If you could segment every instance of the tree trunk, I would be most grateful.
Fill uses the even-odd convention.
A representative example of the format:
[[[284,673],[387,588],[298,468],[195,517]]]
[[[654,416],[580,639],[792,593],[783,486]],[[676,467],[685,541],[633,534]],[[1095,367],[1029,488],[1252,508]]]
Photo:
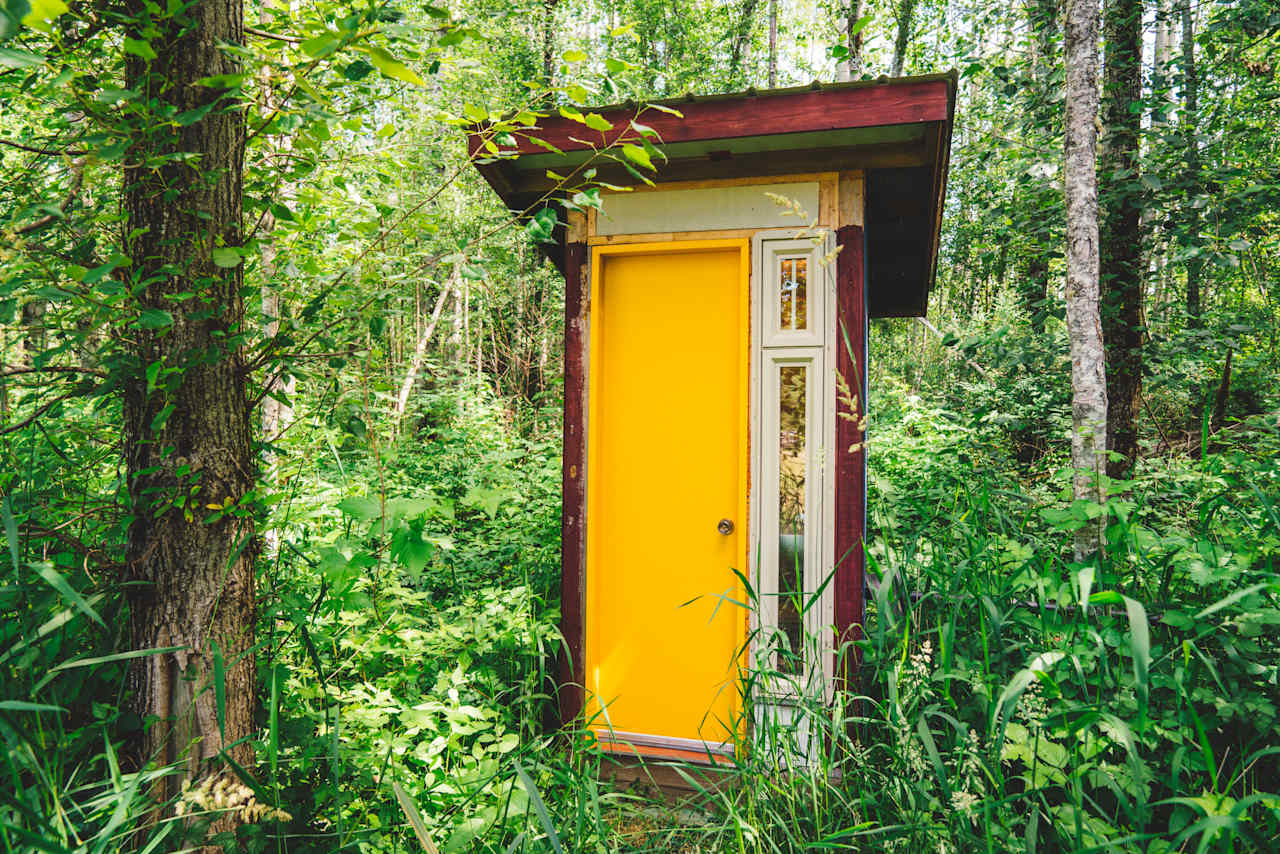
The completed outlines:
[[[1076,500],[1102,502],[1105,465],[1107,406],[1104,353],[1099,312],[1098,210],[1096,166],[1098,97],[1097,74],[1098,0],[1068,0],[1065,22],[1066,99],[1065,119],[1066,285],[1066,309],[1072,364],[1072,438],[1073,490]],[[1102,549],[1106,517],[1100,516],[1075,533],[1074,551],[1077,561]]]
[[[861,72],[862,32],[856,26],[862,15],[862,0],[850,0],[844,29],[848,53],[844,61],[838,65],[837,74],[839,81],[850,81],[856,78]]]
[[[909,43],[912,20],[918,0],[899,0],[896,9],[896,33],[892,63],[891,76],[896,77],[902,76],[905,58],[905,53]]]
[[[255,535],[252,508],[235,506],[253,490],[256,480],[240,337],[245,325],[241,266],[224,267],[214,263],[214,249],[240,247],[245,119],[235,94],[196,82],[207,77],[240,73],[239,60],[222,46],[243,44],[243,10],[240,0],[203,0],[172,16],[154,15],[144,0],[130,0],[129,17],[148,26],[125,34],[149,42],[158,56],[149,63],[131,54],[126,63],[126,86],[175,115],[213,104],[206,116],[183,127],[155,119],[141,133],[124,173],[127,249],[141,290],[137,298],[141,328],[129,331],[137,370],[123,393],[124,443],[133,521],[128,531],[125,576],[133,650],[180,646],[178,651],[134,659],[129,672],[130,700],[145,725],[130,749],[137,766],[183,762],[188,778],[217,772],[223,747],[254,734],[255,672],[253,657]],[[244,767],[253,767],[253,746],[246,741],[226,751]],[[215,701],[215,669],[225,668],[225,707]],[[240,821],[234,811],[216,822],[215,829],[227,829]],[[156,796],[175,795],[178,781],[168,777]]]
[[[441,290],[428,323],[419,336],[415,348],[414,354],[398,395],[396,407],[397,424],[407,410],[408,401],[425,357],[426,347],[436,328],[449,294],[456,285],[456,273]]]
[[[769,11],[768,72],[767,78],[769,88],[777,88],[777,67],[778,63],[777,44],[777,0],[770,0]]]
[[[740,23],[731,48],[729,68],[729,76],[731,80],[735,78],[750,41],[754,20],[754,15],[758,0],[744,0],[742,7]]]
[[[1189,0],[1181,0],[1180,9],[1182,33],[1183,85],[1183,109],[1181,120],[1185,150],[1185,200],[1183,211],[1185,235],[1188,247],[1195,245],[1199,227],[1199,215],[1194,206],[1200,183],[1200,159],[1196,134],[1198,106],[1198,73],[1195,56],[1193,11]],[[1187,258],[1185,304],[1190,326],[1199,327],[1202,310],[1200,283],[1202,264],[1198,257]]]
[[[555,70],[556,66],[555,45],[555,10],[559,0],[543,0],[542,45],[543,83],[550,98],[550,90],[555,86]]]
[[[1106,348],[1107,434],[1110,449],[1120,456],[1108,460],[1108,475],[1120,479],[1129,473],[1137,457],[1137,424],[1140,412],[1142,373],[1143,254],[1141,224],[1142,202],[1138,189],[1139,151],[1142,112],[1139,108],[1142,94],[1142,0],[1108,0],[1105,11],[1104,132],[1099,168],[1102,177],[1100,265],[1103,335]]]

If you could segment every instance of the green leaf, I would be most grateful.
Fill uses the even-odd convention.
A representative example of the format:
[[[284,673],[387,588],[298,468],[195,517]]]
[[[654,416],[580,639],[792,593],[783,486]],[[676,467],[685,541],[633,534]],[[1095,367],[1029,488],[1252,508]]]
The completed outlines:
[[[371,46],[365,49],[374,66],[384,75],[413,85],[422,86],[426,85],[425,81],[414,71],[390,55],[386,50],[376,46]]]
[[[173,317],[171,313],[161,309],[149,308],[141,311],[137,322],[138,327],[146,329],[160,329],[172,326],[173,322]]]
[[[305,54],[313,59],[321,58],[332,53],[337,49],[341,42],[337,34],[326,32],[302,42],[301,48]]]
[[[645,106],[680,118],[683,118],[683,114],[679,111],[673,108],[657,103],[650,103]]]
[[[366,521],[381,517],[381,505],[379,501],[370,497],[353,496],[344,499],[337,504],[338,509],[356,519]]]
[[[652,171],[656,171],[648,152],[641,146],[625,142],[622,146],[622,153],[631,161]]]
[[[536,212],[530,219],[526,227],[526,233],[534,242],[545,243],[554,242],[554,231],[557,224],[557,217],[555,211],[549,207],[544,207]]]
[[[567,63],[578,63],[586,61],[588,59],[588,55],[584,52],[580,50],[568,50],[562,54],[562,59]]]
[[[215,706],[216,717],[221,737],[225,744],[226,737],[225,726],[226,714],[226,704],[225,663],[222,652],[216,641],[212,641],[214,674]]]
[[[51,711],[66,712],[67,710],[60,706],[22,701],[11,701],[0,701],[0,711]]]
[[[68,6],[63,0],[30,0],[30,11],[22,17],[22,21],[25,25],[41,32],[52,34],[51,21],[70,10]]]
[[[156,414],[150,425],[151,432],[158,432],[163,428],[176,408],[174,404],[167,404]]]
[[[345,78],[353,82],[361,80],[374,70],[373,65],[361,59],[357,59],[350,63],[343,69],[342,73]]]
[[[212,259],[215,265],[221,268],[236,268],[241,262],[241,256],[238,250],[232,247],[221,247],[212,250]]]
[[[183,112],[174,117],[176,125],[184,127],[189,126],[203,119],[213,108],[215,104],[212,102]]]
[[[104,627],[105,623],[99,615],[94,611],[80,594],[72,588],[65,578],[54,569],[51,563],[42,562],[31,565],[41,577],[70,603],[95,622]]]
[[[155,51],[147,41],[129,38],[125,38],[123,42],[123,49],[125,53],[136,55],[148,61],[156,59],[157,55]]]
[[[613,124],[608,121],[597,113],[586,113],[583,120],[587,127],[591,129],[603,132],[613,128]]]
[[[33,67],[43,64],[45,60],[41,55],[5,48],[0,48],[0,67],[18,68]]]

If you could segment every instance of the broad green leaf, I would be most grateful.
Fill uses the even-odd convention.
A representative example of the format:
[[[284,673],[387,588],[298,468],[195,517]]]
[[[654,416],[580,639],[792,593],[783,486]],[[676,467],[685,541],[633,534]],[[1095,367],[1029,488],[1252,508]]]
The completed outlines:
[[[34,29],[48,34],[52,34],[51,22],[61,15],[69,11],[68,5],[62,0],[30,0],[30,11],[23,16],[22,20],[25,25]]]
[[[551,207],[544,207],[533,215],[526,226],[526,233],[533,241],[541,243],[554,242],[554,232],[557,222],[556,212]]]
[[[321,58],[334,52],[342,41],[337,34],[326,32],[301,42],[301,48],[305,54],[313,59]]]
[[[622,146],[622,152],[629,160],[652,171],[656,171],[649,154],[643,147],[630,143],[624,143]]]
[[[215,265],[221,268],[234,268],[240,265],[242,259],[238,250],[231,247],[221,247],[212,250],[212,259]]]
[[[568,50],[562,54],[562,59],[567,63],[578,63],[586,61],[588,59],[588,55],[584,52],[580,50]]]
[[[150,308],[141,310],[137,323],[140,328],[149,329],[161,329],[170,327],[173,323],[173,317],[171,313],[161,309]]]
[[[583,120],[587,127],[599,131],[607,131],[613,128],[613,124],[597,113],[586,113]]]
[[[5,48],[0,48],[0,67],[18,68],[33,67],[43,64],[45,59],[40,55],[23,51]]]
[[[147,41],[129,38],[125,38],[123,42],[123,48],[124,52],[138,56],[146,60],[152,60],[156,59],[157,55],[155,51]]]
[[[375,67],[382,73],[387,76],[413,85],[422,86],[426,85],[425,81],[414,71],[393,57],[385,49],[375,46],[369,46],[366,51]]]
[[[381,517],[381,505],[378,500],[366,497],[353,496],[344,499],[337,504],[338,509],[354,518],[365,521]]]

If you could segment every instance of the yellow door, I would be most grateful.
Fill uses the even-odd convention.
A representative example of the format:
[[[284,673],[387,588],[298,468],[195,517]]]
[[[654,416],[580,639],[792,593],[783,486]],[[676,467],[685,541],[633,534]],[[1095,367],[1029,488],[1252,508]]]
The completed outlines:
[[[745,573],[748,344],[748,243],[723,240],[595,248],[592,284],[586,598],[587,718],[603,744],[622,742],[651,755],[671,755],[729,741],[732,729],[741,729],[738,664],[749,621],[734,568]]]

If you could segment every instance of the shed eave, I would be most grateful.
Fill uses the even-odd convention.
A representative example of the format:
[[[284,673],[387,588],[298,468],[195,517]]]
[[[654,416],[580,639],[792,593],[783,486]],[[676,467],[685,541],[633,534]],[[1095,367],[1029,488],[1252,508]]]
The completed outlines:
[[[482,157],[484,138],[479,129],[469,135],[468,146],[478,170],[510,210],[525,214],[557,193],[556,183],[545,174],[548,168],[563,174],[590,164],[599,180],[625,185],[638,183],[619,161],[598,153],[627,131],[633,118],[656,131],[662,142],[654,142],[667,158],[649,178],[658,184],[680,181],[765,177],[795,173],[862,170],[868,175],[867,246],[869,302],[872,317],[922,315],[934,280],[958,74],[951,73],[835,83],[707,96],[687,96],[650,102],[679,112],[681,116],[631,103],[590,109],[611,123],[611,131],[589,131],[582,123],[560,116],[541,118],[537,127],[500,157]],[[876,192],[895,194],[894,183],[917,194],[906,206],[900,198],[877,205]],[[547,253],[561,267],[562,246]],[[534,136],[560,150],[558,154],[531,140]]]

